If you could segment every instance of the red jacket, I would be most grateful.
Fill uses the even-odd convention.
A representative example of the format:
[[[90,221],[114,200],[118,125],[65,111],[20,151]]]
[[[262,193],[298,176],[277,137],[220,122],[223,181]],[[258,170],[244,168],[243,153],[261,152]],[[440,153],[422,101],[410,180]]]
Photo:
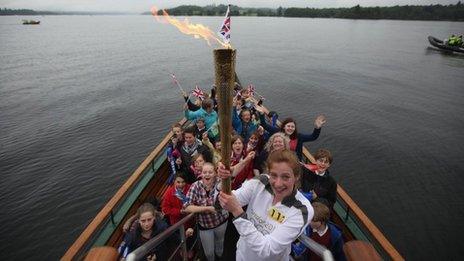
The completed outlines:
[[[162,205],[162,210],[165,215],[168,216],[171,225],[175,224],[183,218],[184,214],[181,214],[180,210],[182,209],[183,204],[181,200],[175,195],[175,186],[173,185],[168,188],[163,196]],[[186,195],[189,189],[190,185],[186,184],[183,189],[184,196],[185,195]]]

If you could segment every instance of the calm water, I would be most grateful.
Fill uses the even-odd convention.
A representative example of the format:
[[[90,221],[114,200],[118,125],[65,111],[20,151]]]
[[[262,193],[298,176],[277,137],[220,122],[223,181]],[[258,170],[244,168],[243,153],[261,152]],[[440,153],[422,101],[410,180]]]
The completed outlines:
[[[284,117],[291,116],[297,119],[300,131],[309,132],[317,115],[323,112],[329,120],[317,141],[309,144],[310,151],[322,147],[330,148],[335,158],[332,171],[340,183],[405,257],[410,260],[457,259],[464,255],[462,218],[464,214],[463,172],[464,136],[464,55],[445,55],[428,47],[427,35],[443,38],[464,28],[464,23],[447,22],[339,20],[331,19],[234,18],[232,39],[238,51],[237,71],[243,82],[255,84],[258,92],[267,98],[266,104]],[[158,24],[150,16],[44,16],[40,26],[20,26],[21,17],[0,17],[0,199],[0,250],[3,259],[26,259],[51,260],[60,258],[100,209],[168,131],[170,125],[182,116],[182,101],[176,88],[172,87],[168,73],[175,73],[186,89],[192,89],[195,83],[206,89],[214,80],[212,49],[203,42],[183,35],[170,26]],[[215,29],[221,24],[221,17],[193,17],[192,21],[203,23]]]

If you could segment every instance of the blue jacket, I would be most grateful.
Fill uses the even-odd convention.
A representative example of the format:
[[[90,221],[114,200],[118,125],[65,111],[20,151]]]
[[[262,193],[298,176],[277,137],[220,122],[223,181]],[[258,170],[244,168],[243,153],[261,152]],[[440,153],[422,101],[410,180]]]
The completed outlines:
[[[239,117],[238,112],[234,109],[233,108],[232,117],[232,125],[237,134],[243,137],[245,141],[245,145],[247,143],[250,136],[257,130],[258,126],[257,124],[250,120],[248,124],[248,130],[244,131],[243,127],[244,123]]]
[[[203,108],[201,108],[195,111],[185,110],[184,114],[188,121],[189,120],[195,120],[199,118],[204,118],[205,120],[205,125],[206,129],[208,129],[214,124],[217,122],[218,118],[217,112],[213,110],[211,113],[207,113]]]

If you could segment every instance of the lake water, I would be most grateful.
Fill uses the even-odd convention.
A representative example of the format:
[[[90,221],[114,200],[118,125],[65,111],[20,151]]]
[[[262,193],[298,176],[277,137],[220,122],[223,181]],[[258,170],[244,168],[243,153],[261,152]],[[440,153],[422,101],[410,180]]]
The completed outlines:
[[[294,116],[301,132],[311,132],[315,116],[322,113],[329,119],[318,140],[308,144],[310,151],[323,147],[330,149],[334,155],[332,174],[407,260],[457,260],[464,255],[462,218],[464,214],[464,161],[464,55],[447,55],[428,47],[427,35],[441,38],[462,31],[464,23],[456,22],[320,19],[234,17],[232,21],[232,40],[237,52],[237,72],[243,83],[253,83],[260,94],[266,97],[265,104],[283,117]],[[214,76],[212,49],[204,41],[180,34],[174,27],[157,23],[151,16],[65,16],[19,17],[0,17],[0,222],[0,251],[4,260],[55,260],[61,257],[95,215],[168,131],[171,124],[182,117],[182,100],[177,89],[172,84],[168,73],[174,73],[186,90],[197,85],[208,90]],[[191,17],[192,22],[205,24],[216,30],[222,21],[222,17]],[[19,23],[24,17],[41,19],[40,26],[24,26]]]

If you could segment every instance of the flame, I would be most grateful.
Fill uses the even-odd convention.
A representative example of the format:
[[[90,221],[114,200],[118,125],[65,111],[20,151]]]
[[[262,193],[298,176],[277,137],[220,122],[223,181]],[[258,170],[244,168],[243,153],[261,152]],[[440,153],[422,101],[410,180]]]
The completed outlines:
[[[158,9],[155,5],[151,8],[151,12],[158,22],[162,23],[171,24],[173,25],[181,32],[188,35],[193,35],[193,37],[197,39],[202,38],[207,42],[210,47],[211,45],[211,41],[215,41],[221,45],[226,48],[231,48],[231,45],[222,41],[217,37],[215,35],[208,27],[201,24],[194,24],[190,23],[186,17],[183,22],[171,17],[164,9],[162,10],[163,14],[162,16],[158,15]]]

